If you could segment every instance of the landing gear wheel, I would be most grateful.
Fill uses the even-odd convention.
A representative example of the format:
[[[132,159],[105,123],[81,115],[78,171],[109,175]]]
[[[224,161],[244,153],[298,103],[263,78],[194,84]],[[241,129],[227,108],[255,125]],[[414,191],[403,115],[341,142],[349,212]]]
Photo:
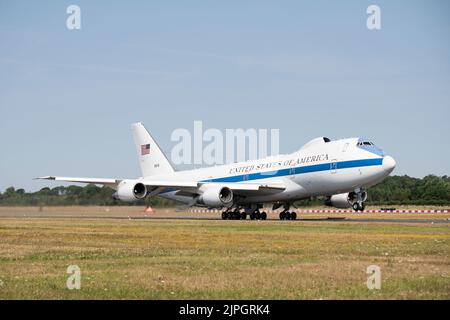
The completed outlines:
[[[358,203],[354,203],[352,206],[352,207],[354,211],[358,211],[359,209],[359,204]]]
[[[291,220],[291,215],[292,217],[291,212],[286,212],[285,215],[285,219],[287,220]]]
[[[256,220],[260,220],[261,219],[261,215],[260,212],[256,212],[255,214],[255,218]]]
[[[227,212],[222,212],[222,217],[221,215],[222,219],[222,220],[226,220],[228,218],[227,215],[228,215]]]
[[[261,218],[262,220],[266,220],[267,218],[267,213],[266,212],[262,212],[261,214]]]
[[[365,204],[363,203],[361,203],[360,210],[362,213],[365,209]]]
[[[240,215],[241,220],[246,220],[246,216],[247,216],[245,212],[241,213],[241,217]]]
[[[285,220],[285,212],[280,212],[279,217],[280,220]]]
[[[253,220],[255,220],[255,213],[251,213],[250,215],[250,219]]]
[[[296,212],[292,212],[291,215],[291,220],[296,220],[297,219],[297,215]]]

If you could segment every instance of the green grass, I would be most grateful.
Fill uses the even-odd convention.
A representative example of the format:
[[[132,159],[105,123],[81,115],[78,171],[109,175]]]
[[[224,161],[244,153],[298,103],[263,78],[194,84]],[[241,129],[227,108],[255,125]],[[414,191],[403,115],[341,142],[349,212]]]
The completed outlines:
[[[363,223],[329,222],[233,221],[204,221],[45,219],[0,219],[0,299],[249,299],[413,299],[450,299],[450,228],[449,224]],[[382,290],[368,290],[366,268],[373,264],[380,265],[382,273]],[[82,271],[81,290],[66,289],[67,266],[77,264]]]

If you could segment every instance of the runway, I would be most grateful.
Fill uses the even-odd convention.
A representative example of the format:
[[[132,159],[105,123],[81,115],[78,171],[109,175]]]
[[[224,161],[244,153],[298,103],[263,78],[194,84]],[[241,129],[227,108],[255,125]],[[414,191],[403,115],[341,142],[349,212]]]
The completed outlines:
[[[257,223],[267,221],[285,223],[308,222],[344,222],[367,223],[425,223],[450,223],[450,220],[440,219],[392,219],[370,218],[365,219],[363,218],[356,219],[352,218],[340,217],[325,217],[323,218],[297,218],[296,220],[282,221],[278,219],[256,220],[253,221],[248,219],[242,222],[248,221]],[[199,217],[142,217],[140,218],[129,218],[132,219],[155,220],[212,220],[227,221],[231,221],[229,220],[222,220],[221,218]],[[240,221],[242,220],[230,220],[232,221]]]
[[[176,220],[178,221],[182,220],[189,221],[223,221],[225,222],[240,221],[244,223],[247,221],[253,223],[275,222],[286,223],[311,222],[341,222],[364,223],[405,223],[428,224],[438,223],[441,224],[446,224],[450,223],[450,219],[416,219],[380,218],[358,218],[336,217],[310,218],[297,218],[296,220],[282,221],[278,219],[272,218],[265,220],[253,220],[248,219],[244,220],[223,220],[219,217],[184,217],[180,216],[176,217],[169,217],[147,216],[143,217],[103,216],[69,215],[61,216],[48,215],[32,216],[2,215],[0,219],[16,218],[29,219],[72,219],[95,220],[155,220]]]

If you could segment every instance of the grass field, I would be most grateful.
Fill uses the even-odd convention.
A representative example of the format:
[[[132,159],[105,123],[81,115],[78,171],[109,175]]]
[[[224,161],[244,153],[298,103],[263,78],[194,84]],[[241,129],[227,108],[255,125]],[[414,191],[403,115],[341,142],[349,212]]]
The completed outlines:
[[[358,299],[450,299],[450,223],[409,223],[282,221],[233,221],[81,219],[69,218],[19,218],[1,217],[0,225],[0,299],[184,299]],[[382,286],[380,290],[368,290],[366,268],[374,264],[380,266],[382,275]],[[68,290],[66,286],[68,265],[78,265],[81,269],[81,290]]]

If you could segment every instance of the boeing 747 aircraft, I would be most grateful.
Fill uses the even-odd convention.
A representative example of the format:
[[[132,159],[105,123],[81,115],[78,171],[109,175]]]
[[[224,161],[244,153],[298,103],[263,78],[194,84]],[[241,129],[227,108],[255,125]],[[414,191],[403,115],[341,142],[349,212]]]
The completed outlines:
[[[352,208],[356,211],[363,211],[368,188],[380,182],[394,170],[397,162],[370,141],[362,138],[352,138],[333,141],[325,137],[321,137],[311,140],[299,150],[291,154],[274,156],[262,159],[185,171],[175,171],[166,157],[142,123],[134,123],[132,129],[143,177],[135,179],[109,179],[45,176],[38,179],[105,185],[115,189],[114,198],[124,201],[136,201],[148,197],[159,196],[175,200],[190,206],[199,206],[224,209],[222,219],[244,219],[248,216],[252,219],[266,219],[267,214],[261,210],[266,203],[273,204],[274,209],[283,208],[279,219],[286,220],[295,220],[297,216],[295,212],[288,211],[295,201],[316,196],[324,196],[327,205],[339,208]]]

